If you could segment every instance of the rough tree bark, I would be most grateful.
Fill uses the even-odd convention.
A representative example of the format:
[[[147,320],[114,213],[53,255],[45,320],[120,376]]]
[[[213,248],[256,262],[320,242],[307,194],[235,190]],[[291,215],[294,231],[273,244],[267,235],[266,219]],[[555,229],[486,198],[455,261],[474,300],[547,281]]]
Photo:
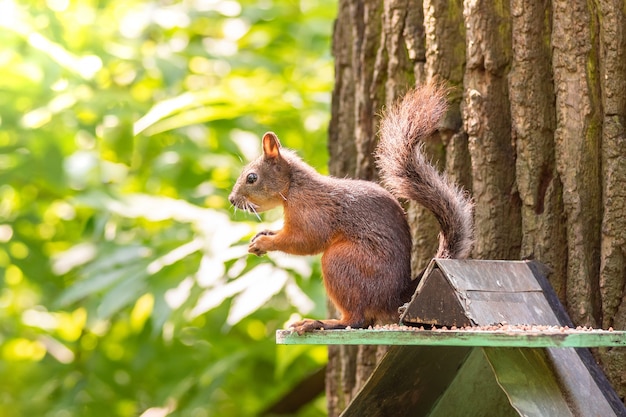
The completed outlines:
[[[443,122],[439,136],[428,145],[428,151],[441,169],[472,192],[475,200],[476,243],[472,256],[481,259],[509,259],[534,258],[552,267],[551,282],[576,324],[626,329],[626,1],[541,0],[537,2],[470,0],[340,0],[332,48],[336,61],[336,77],[329,134],[330,168],[331,174],[377,180],[373,158],[380,109],[398,99],[410,86],[437,78],[451,86],[451,109]],[[338,415],[366,380],[385,349],[373,347],[335,347],[330,349],[327,388],[330,416]],[[436,249],[437,224],[421,207],[409,206],[408,214],[414,233],[414,272],[424,267]],[[595,353],[621,398],[626,397],[626,351],[602,349]]]

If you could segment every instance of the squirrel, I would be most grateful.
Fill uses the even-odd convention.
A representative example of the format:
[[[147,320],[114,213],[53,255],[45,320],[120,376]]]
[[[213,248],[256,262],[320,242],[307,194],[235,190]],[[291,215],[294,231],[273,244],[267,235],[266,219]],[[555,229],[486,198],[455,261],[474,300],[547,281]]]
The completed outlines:
[[[447,109],[446,88],[434,83],[417,87],[406,94],[400,101],[383,113],[375,156],[383,186],[370,181],[337,178],[320,174],[292,151],[282,147],[276,134],[267,131],[262,139],[263,155],[246,166],[234,186],[228,200],[236,207],[255,214],[282,205],[284,212],[284,227],[279,231],[262,230],[250,241],[249,252],[258,256],[276,250],[296,255],[322,254],[321,261],[323,280],[327,294],[340,313],[342,318],[321,320],[305,319],[289,325],[300,334],[317,329],[363,328],[373,325],[398,321],[398,308],[410,300],[419,280],[411,278],[411,260],[412,239],[404,211],[397,199],[414,200],[429,209],[435,216],[441,228],[437,258],[467,258],[473,242],[473,204],[468,195],[431,165],[422,151],[422,141],[434,133]]]

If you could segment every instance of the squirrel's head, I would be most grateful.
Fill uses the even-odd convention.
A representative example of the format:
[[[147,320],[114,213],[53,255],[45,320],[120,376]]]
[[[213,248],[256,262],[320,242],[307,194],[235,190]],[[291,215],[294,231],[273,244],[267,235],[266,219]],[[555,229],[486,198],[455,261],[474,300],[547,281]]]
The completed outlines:
[[[291,174],[289,164],[281,155],[280,150],[281,146],[278,137],[272,132],[266,132],[262,139],[263,155],[250,163],[245,167],[237,180],[229,197],[230,202],[236,207],[251,212],[262,212],[280,205],[284,200],[289,187],[290,178]]]

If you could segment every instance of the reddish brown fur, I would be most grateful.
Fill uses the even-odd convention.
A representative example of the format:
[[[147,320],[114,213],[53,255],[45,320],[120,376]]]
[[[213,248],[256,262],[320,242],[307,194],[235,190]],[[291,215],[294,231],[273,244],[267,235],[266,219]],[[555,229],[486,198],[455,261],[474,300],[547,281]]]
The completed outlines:
[[[447,109],[446,89],[436,84],[429,84],[410,91],[394,106],[387,110],[380,124],[380,139],[376,154],[382,182],[396,197],[417,201],[433,213],[441,226],[440,243],[436,258],[465,258],[469,255],[473,241],[473,204],[466,194],[431,165],[421,150],[423,139],[432,133]]]
[[[324,252],[321,261],[325,287],[328,295],[341,314],[340,320],[304,320],[291,325],[300,333],[321,328],[330,329],[350,327],[364,327],[377,323],[397,322],[397,309],[411,297],[416,284],[411,278],[410,265],[411,243],[410,231],[402,208],[391,193],[372,182],[322,176],[290,151],[281,147],[275,134],[268,132],[263,137],[264,154],[245,168],[233,189],[229,200],[237,207],[251,211],[263,211],[282,204],[284,210],[284,225],[281,230],[260,232],[252,240],[248,251],[259,256],[275,250],[298,255],[306,255]],[[422,157],[417,142],[434,131],[442,114],[440,109],[429,109],[431,102],[424,99],[429,92],[441,93],[426,85],[411,103],[400,104],[386,115],[397,128],[393,134],[381,137],[384,148],[378,152],[377,158],[386,183],[393,183],[392,189],[426,204],[429,209],[441,211],[440,207],[452,207],[453,213],[434,213],[438,217],[451,222],[453,227],[458,227],[458,219],[465,221],[464,214],[458,214],[459,207],[471,214],[471,204],[465,199],[451,203],[447,201],[431,204],[430,200],[458,199],[460,192],[439,175]],[[445,255],[466,255],[469,249],[454,247],[459,239],[450,244],[446,237],[453,234],[447,226],[442,228]],[[394,110],[406,108],[405,114],[421,112],[431,116],[414,119],[409,122],[400,120],[403,116]],[[471,223],[460,232],[462,246],[471,241]],[[416,131],[405,128],[412,123],[417,128],[417,137],[397,137],[396,132],[415,135]],[[455,191],[441,197],[440,193],[451,188]],[[420,182],[417,187],[409,181]]]

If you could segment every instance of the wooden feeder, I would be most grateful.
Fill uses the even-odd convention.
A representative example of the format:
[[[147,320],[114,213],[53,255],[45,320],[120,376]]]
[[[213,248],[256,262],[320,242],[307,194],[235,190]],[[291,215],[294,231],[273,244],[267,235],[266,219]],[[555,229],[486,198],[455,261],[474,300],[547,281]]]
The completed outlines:
[[[426,270],[414,296],[401,317],[402,323],[419,326],[447,327],[482,326],[476,329],[426,330],[397,327],[313,332],[300,336],[290,331],[277,331],[277,344],[379,344],[392,345],[367,382],[343,413],[343,417],[380,416],[476,417],[481,416],[626,416],[626,408],[609,383],[587,348],[602,346],[626,347],[626,331],[576,330],[546,278],[547,269],[538,262],[454,260],[434,259]],[[506,325],[492,329],[484,326]],[[536,325],[527,329],[520,326]]]

